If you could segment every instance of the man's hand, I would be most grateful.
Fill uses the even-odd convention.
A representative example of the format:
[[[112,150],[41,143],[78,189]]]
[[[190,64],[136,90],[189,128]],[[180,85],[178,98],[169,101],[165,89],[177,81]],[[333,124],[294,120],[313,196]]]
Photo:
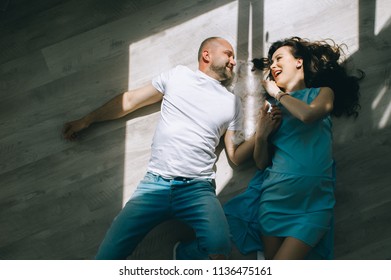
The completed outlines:
[[[119,94],[97,109],[88,114],[84,117],[80,119],[66,123],[63,129],[63,137],[67,140],[73,141],[77,139],[77,133],[84,129],[86,129],[90,124],[110,120],[118,119],[142,107],[161,101],[164,95],[161,93],[150,83],[143,87],[130,91]]]
[[[72,121],[64,124],[63,130],[62,132],[63,136],[66,140],[73,141],[77,139],[77,133],[82,130],[87,128],[88,126],[88,124],[83,120],[85,119],[77,119],[79,120]]]

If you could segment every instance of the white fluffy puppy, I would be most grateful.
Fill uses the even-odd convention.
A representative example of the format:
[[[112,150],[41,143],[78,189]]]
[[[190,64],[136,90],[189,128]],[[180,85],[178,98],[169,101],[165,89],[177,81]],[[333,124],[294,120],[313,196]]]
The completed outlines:
[[[238,61],[237,62],[234,78],[228,89],[236,95],[240,97],[242,105],[242,112],[243,132],[236,134],[233,140],[235,144],[238,144],[245,140],[249,139],[255,132],[255,128],[258,117],[265,100],[265,95],[266,93],[261,83],[261,80],[263,76],[262,71],[257,69],[253,70],[253,62]]]

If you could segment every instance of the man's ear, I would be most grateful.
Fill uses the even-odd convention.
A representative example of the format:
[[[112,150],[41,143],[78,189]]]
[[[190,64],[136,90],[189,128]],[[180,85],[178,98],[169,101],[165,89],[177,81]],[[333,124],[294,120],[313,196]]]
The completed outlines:
[[[203,61],[208,63],[209,61],[210,63],[211,57],[210,59],[210,54],[208,50],[203,50],[202,53],[202,57]]]

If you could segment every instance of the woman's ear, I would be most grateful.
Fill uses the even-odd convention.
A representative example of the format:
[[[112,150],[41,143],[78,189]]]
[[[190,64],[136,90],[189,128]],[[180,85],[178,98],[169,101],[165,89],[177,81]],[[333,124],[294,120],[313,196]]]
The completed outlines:
[[[299,58],[298,60],[297,58],[296,67],[298,69],[302,68],[303,64],[303,59]]]

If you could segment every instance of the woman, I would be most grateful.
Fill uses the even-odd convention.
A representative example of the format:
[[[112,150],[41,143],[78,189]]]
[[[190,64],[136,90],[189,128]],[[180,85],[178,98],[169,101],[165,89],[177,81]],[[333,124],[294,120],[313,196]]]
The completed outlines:
[[[296,37],[272,43],[268,53],[268,58],[253,60],[256,68],[270,70],[269,78],[262,82],[265,89],[282,111],[282,122],[278,115],[274,118],[273,111],[267,114],[267,106],[262,111],[257,125],[254,159],[259,170],[244,193],[234,198],[225,205],[225,211],[230,224],[234,242],[242,253],[258,250],[264,251],[265,259],[333,259],[333,212],[335,201],[334,193],[335,179],[335,168],[332,153],[332,128],[331,116],[358,116],[359,102],[359,80],[364,76],[362,71],[360,77],[348,76],[343,64],[339,62],[341,50],[340,46],[322,41],[312,42]],[[269,137],[271,121],[275,126],[280,125],[279,129]]]

